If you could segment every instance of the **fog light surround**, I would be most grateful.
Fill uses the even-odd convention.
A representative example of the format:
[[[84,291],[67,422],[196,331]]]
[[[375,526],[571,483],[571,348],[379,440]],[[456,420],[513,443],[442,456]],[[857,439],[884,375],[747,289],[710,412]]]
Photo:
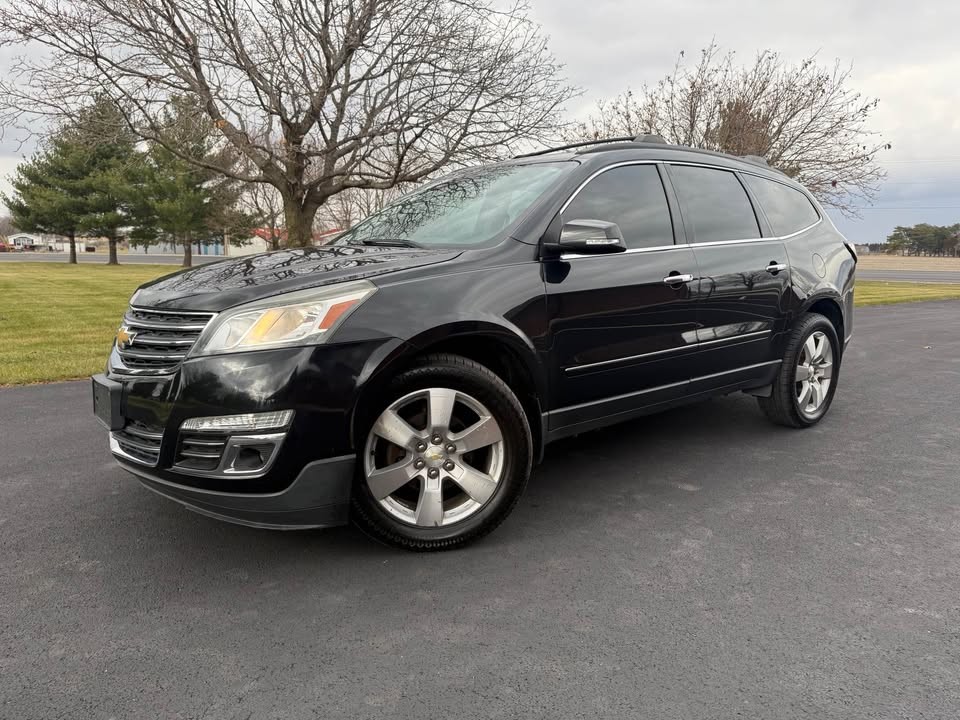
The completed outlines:
[[[294,416],[294,410],[283,410],[260,413],[248,413],[233,415],[201,417],[186,419],[180,426],[181,431],[220,433],[255,432],[266,430],[282,430],[288,428]]]
[[[276,433],[274,434],[233,436],[229,438],[219,469],[219,473],[225,476],[259,476],[265,473],[270,469],[282,443],[287,433]],[[255,454],[257,462],[251,462]]]
[[[274,463],[287,434],[286,432],[225,435],[202,434],[194,430],[191,435],[181,435],[175,462],[169,470],[180,474],[201,477],[238,477],[257,478],[266,474]],[[184,446],[204,448],[205,443],[211,447],[208,455],[192,449],[185,455]],[[197,467],[195,458],[211,461],[212,465],[207,467]],[[196,438],[211,438],[202,441]],[[212,440],[218,437],[223,440]]]

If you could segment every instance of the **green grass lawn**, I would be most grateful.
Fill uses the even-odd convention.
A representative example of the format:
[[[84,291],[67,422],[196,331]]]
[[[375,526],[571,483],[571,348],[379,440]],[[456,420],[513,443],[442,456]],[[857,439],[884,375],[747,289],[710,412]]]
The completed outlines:
[[[0,264],[0,385],[7,385],[81,378],[103,370],[115,333],[129,299],[136,287],[146,281],[178,270],[175,266],[152,265],[131,265],[115,267],[87,264],[72,266],[65,264],[12,262]],[[865,305],[960,298],[960,285],[907,283],[858,282],[856,293],[857,305]]]
[[[855,299],[856,306],[866,306],[921,301],[928,301],[960,298],[960,284],[893,282],[865,281],[856,282]]]
[[[129,299],[135,289],[143,282],[180,269],[170,265],[124,265],[109,267],[105,265],[8,262],[0,265],[0,385],[80,378],[103,370],[115,334]]]

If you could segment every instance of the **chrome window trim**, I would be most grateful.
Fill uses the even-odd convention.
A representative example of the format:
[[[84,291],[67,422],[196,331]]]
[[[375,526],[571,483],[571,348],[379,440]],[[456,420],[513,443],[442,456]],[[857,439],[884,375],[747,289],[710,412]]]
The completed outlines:
[[[820,224],[823,220],[823,216],[820,216],[817,221],[806,227],[794,232],[787,235],[779,236],[775,239],[782,240],[786,240],[806,232],[816,226]]]
[[[720,165],[687,161],[663,160],[664,165],[671,165],[699,167],[749,175],[776,182],[802,194],[810,201],[806,192],[781,181],[750,169],[732,168]],[[705,246],[762,241],[763,240],[785,240],[810,230],[823,220],[823,215],[815,203],[810,202],[818,216],[817,221],[806,227],[786,235],[726,241],[714,241],[702,243],[687,243],[692,246]],[[748,198],[753,206],[753,198],[748,194]]]
[[[784,241],[806,232],[817,226],[824,220],[821,216],[815,223],[788,235],[718,241],[684,243],[666,246],[658,246],[647,248],[641,248],[629,249],[620,253],[586,254],[562,254],[561,259],[596,258],[600,257],[619,256],[626,254],[661,251],[683,248],[707,247],[729,245],[765,242],[779,242]]]
[[[586,364],[567,367],[564,371],[569,374],[592,368],[621,363],[648,357],[653,357],[691,349],[695,350],[705,346],[765,336],[770,334],[772,330],[762,330],[738,335],[695,343],[685,346],[656,351]]]
[[[820,217],[817,221],[806,227],[793,233],[787,235],[733,240],[717,241],[712,241],[696,243],[688,243],[687,247],[699,247],[718,246],[736,244],[752,243],[774,241],[784,241],[808,231],[822,222]]]
[[[583,254],[571,253],[560,254],[562,259],[596,258],[600,257],[649,252],[656,252],[678,248],[705,247],[773,241],[784,241],[811,230],[823,221],[823,215],[814,203],[811,203],[818,215],[817,221],[806,227],[786,235],[718,241],[683,243],[642,248],[633,248],[620,253]],[[726,166],[686,161],[660,160],[645,159],[624,161],[612,164],[595,171],[578,186],[560,208],[559,214],[562,215],[584,187],[601,174],[617,168],[636,165],[679,165],[705,168],[736,173],[742,173],[773,181],[799,192],[797,188],[757,172],[747,169],[731,168]],[[754,201],[747,194],[752,206]]]
[[[823,219],[823,213],[813,197],[806,188],[794,186],[780,180],[773,178],[754,172],[742,171],[744,174],[778,184],[798,193],[807,200],[817,216],[818,220],[807,227],[789,234],[781,237],[791,237],[813,227]],[[752,200],[754,191],[748,188]],[[757,204],[762,208],[758,199]]]
[[[792,189],[796,190],[799,188],[792,186],[786,182],[769,176],[750,168],[733,168],[722,165],[710,164],[711,163],[678,160],[663,160],[664,165],[681,165],[723,170],[751,175],[776,182]],[[771,167],[771,171],[775,171]]]
[[[630,161],[623,161],[606,166],[596,171],[586,178],[573,192],[561,207],[558,214],[562,215],[567,208],[582,190],[588,184],[598,176],[608,171],[622,167],[637,165],[656,165],[662,162],[661,160],[632,160]],[[667,200],[666,190],[664,187],[664,196]]]

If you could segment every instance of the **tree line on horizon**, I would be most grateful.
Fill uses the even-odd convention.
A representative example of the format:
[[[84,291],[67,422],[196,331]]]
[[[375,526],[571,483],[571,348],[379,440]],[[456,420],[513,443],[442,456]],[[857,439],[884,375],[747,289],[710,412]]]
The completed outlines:
[[[224,224],[215,212],[200,222],[208,207],[225,206],[238,191],[245,197],[236,203],[281,232],[290,246],[310,245],[318,214],[343,228],[405,187],[414,186],[449,170],[567,141],[655,133],[674,143],[740,155],[756,155],[808,186],[824,204],[855,215],[858,203],[873,198],[884,175],[875,156],[890,146],[867,127],[878,102],[851,89],[850,69],[838,63],[823,65],[812,56],[794,64],[768,50],[743,63],[713,43],[692,59],[681,51],[674,68],[662,81],[599,103],[583,121],[565,120],[565,105],[582,93],[570,84],[524,0],[505,8],[486,0],[405,0],[401,3],[358,0],[306,3],[283,0],[199,4],[130,0],[119,13],[114,0],[29,0],[0,7],[0,48],[31,45],[46,51],[19,56],[0,80],[0,124],[25,131],[52,123],[60,136],[82,131],[118,152],[134,149],[148,173],[137,180],[142,200],[118,212],[97,209],[118,186],[116,170],[97,174],[105,184],[101,191],[79,184],[92,204],[75,231],[112,231],[136,218],[146,240],[153,231],[181,238],[195,235],[202,223]],[[61,140],[51,137],[32,163],[42,162]],[[149,193],[182,199],[149,205]],[[111,163],[104,150],[91,154],[98,162]],[[110,111],[90,112],[91,102]]]
[[[911,226],[897,226],[887,238],[882,247],[887,254],[940,257],[949,256],[960,256],[960,223],[944,226],[922,223]]]

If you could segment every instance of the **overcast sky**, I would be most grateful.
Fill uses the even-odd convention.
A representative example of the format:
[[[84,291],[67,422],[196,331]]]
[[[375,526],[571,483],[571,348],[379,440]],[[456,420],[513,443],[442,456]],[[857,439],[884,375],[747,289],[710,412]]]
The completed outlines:
[[[960,44],[956,41],[960,18],[960,3],[955,0],[869,0],[813,0],[786,2],[779,0],[674,0],[664,3],[605,0],[532,0],[536,17],[551,37],[551,49],[566,65],[569,78],[586,91],[573,112],[586,112],[597,99],[613,96],[628,88],[651,84],[670,71],[680,50],[693,55],[713,40],[749,60],[760,50],[773,49],[792,61],[814,53],[827,65],[837,59],[854,65],[851,87],[881,101],[871,124],[894,148],[881,155],[888,177],[872,209],[864,209],[860,220],[835,219],[839,229],[856,242],[881,242],[895,226],[927,222],[942,224],[960,223]]]
[[[894,226],[928,222],[945,225],[960,222],[960,45],[955,39],[960,25],[960,3],[955,0],[870,0],[810,0],[785,3],[778,0],[672,0],[666,3],[607,0],[532,0],[535,16],[550,37],[553,53],[565,64],[569,80],[584,89],[584,95],[569,108],[573,114],[588,112],[595,101],[657,80],[670,70],[680,49],[692,55],[714,40],[750,60],[761,49],[777,50],[789,60],[798,60],[814,52],[827,65],[837,59],[854,64],[852,87],[881,101],[871,125],[894,147],[882,155],[882,164],[889,174],[873,209],[864,209],[860,220],[835,219],[841,230],[857,243],[882,241]],[[6,177],[13,171],[23,150],[9,136],[0,143],[0,188],[7,190]],[[9,65],[9,55],[0,51],[0,73]]]

